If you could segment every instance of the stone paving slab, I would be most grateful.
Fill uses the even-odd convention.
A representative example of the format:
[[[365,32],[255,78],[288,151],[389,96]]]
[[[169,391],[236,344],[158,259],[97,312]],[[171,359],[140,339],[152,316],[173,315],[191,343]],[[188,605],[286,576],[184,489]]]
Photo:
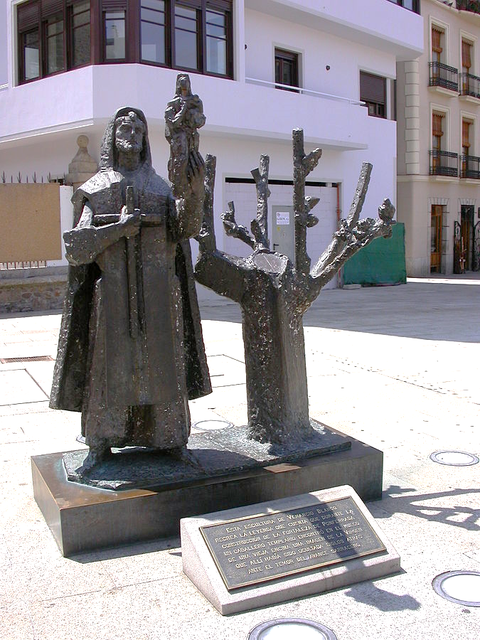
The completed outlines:
[[[249,630],[265,620],[282,617],[307,617],[334,629],[339,640],[465,639],[480,638],[480,609],[448,602],[433,591],[431,584],[437,574],[456,569],[480,571],[480,466],[449,467],[433,463],[428,456],[435,450],[453,448],[479,454],[480,376],[480,275],[411,280],[404,286],[324,291],[305,318],[311,416],[384,451],[384,499],[366,505],[401,555],[403,570],[399,575],[224,618],[219,615],[181,572],[181,551],[178,537],[70,558],[63,558],[32,498],[30,456],[78,448],[79,415],[49,410],[47,401],[29,403],[25,394],[22,404],[0,406],[0,514],[0,637],[9,640],[106,639],[131,640],[230,640],[245,639]],[[54,356],[60,314],[0,316],[0,356],[46,355],[47,344]],[[243,360],[239,307],[230,303],[212,304],[202,309],[207,355]],[[213,394],[191,403],[192,416],[202,419],[214,416],[240,424],[246,421],[245,385],[216,387]],[[45,391],[52,371],[52,363],[22,364]],[[6,373],[12,366],[0,365],[0,372]]]

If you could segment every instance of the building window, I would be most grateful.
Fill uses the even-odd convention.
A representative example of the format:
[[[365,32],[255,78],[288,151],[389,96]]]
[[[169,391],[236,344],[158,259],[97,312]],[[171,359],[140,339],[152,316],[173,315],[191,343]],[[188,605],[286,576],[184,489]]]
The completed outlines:
[[[275,49],[275,82],[281,85],[285,85],[289,87],[299,87],[299,75],[298,70],[299,66],[298,61],[298,54],[296,53],[280,49]],[[279,86],[278,88],[289,90],[284,86]]]
[[[160,65],[224,77],[232,77],[233,61],[232,30],[232,0],[33,0],[18,5],[17,12],[19,54],[18,58],[19,82],[23,83],[91,63],[143,63]]]
[[[396,4],[416,13],[420,13],[420,0],[388,0],[391,2],[395,4]]]
[[[432,135],[433,149],[438,151],[442,151],[442,140],[444,133],[444,124],[445,116],[443,113],[433,112],[432,115]]]
[[[17,9],[17,24],[19,49],[18,60],[18,82],[22,83],[37,79],[90,63],[90,2],[86,0],[37,0],[20,4]]]
[[[446,33],[443,28],[433,23],[431,30],[431,60],[429,64],[430,68],[429,86],[440,87],[454,92],[458,92],[458,69],[445,64],[446,56]]]
[[[473,59],[472,53],[473,47],[472,43],[462,39],[462,71],[468,72],[469,74],[472,66],[472,57]]]
[[[461,178],[480,179],[480,157],[475,156],[474,142],[475,138],[474,131],[474,121],[462,117],[462,150],[460,166],[461,170]]]
[[[443,30],[435,25],[432,25],[431,39],[432,55],[431,53],[432,62],[436,62],[438,63],[443,62],[443,56],[442,56],[444,49],[443,43],[445,34]]]
[[[376,117],[385,118],[387,117],[386,108],[386,79],[383,77],[360,71],[360,100],[366,103],[368,110],[368,115]]]
[[[125,60],[126,56],[125,23],[126,25],[126,13],[124,9],[119,11],[108,11],[104,12],[104,26],[105,48],[105,61]]]
[[[438,111],[432,111],[432,147],[430,151],[430,175],[437,175],[458,177],[458,154],[445,150],[446,143],[445,142],[446,138],[445,134],[446,128],[446,113]]]
[[[140,37],[141,47],[141,61],[156,63],[162,65],[166,63],[166,19],[165,2],[162,0],[141,0],[141,33]]]
[[[65,48],[64,44],[65,40],[65,36],[63,12],[61,12],[46,18],[43,25],[44,33],[46,68],[46,75],[50,75],[56,73],[65,69]]]
[[[227,55],[228,51],[227,47],[228,27],[226,14],[218,11],[206,10],[206,66],[207,72],[219,75],[227,75]]]
[[[460,91],[461,95],[469,95],[475,97],[480,97],[480,79],[473,74],[473,67],[472,62],[474,58],[473,53],[473,44],[466,40],[462,39],[461,60],[462,70],[461,74]]]
[[[71,53],[71,66],[73,68],[89,64],[90,60],[90,0],[76,3],[71,6],[71,45],[70,49]]]
[[[174,18],[175,22],[174,33],[175,48],[174,63],[175,67],[194,70],[198,70],[199,29],[197,9],[176,4]]]

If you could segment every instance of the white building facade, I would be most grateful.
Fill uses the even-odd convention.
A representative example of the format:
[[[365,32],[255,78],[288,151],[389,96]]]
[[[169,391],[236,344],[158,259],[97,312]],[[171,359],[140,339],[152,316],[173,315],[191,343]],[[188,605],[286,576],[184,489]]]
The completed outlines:
[[[308,181],[308,192],[322,198],[315,211],[321,222],[309,232],[309,250],[313,260],[322,253],[337,226],[338,218],[347,215],[363,160],[375,165],[363,214],[372,217],[385,196],[396,202],[396,133],[394,91],[397,63],[417,58],[423,50],[423,21],[410,0],[226,0],[0,0],[0,178],[20,175],[64,176],[76,151],[76,139],[81,133],[89,137],[89,153],[98,161],[101,136],[109,118],[119,106],[130,105],[142,109],[147,117],[154,165],[159,175],[165,175],[169,149],[164,137],[164,107],[173,94],[178,70],[189,72],[193,90],[202,98],[207,121],[201,132],[201,152],[216,155],[215,219],[218,248],[241,256],[245,249],[240,243],[224,235],[219,216],[234,199],[238,223],[248,226],[256,211],[255,190],[249,170],[258,166],[260,154],[270,155],[270,230],[287,253],[290,232],[275,225],[280,220],[284,223],[292,203],[292,128],[304,128],[306,151],[319,146],[324,154]]]

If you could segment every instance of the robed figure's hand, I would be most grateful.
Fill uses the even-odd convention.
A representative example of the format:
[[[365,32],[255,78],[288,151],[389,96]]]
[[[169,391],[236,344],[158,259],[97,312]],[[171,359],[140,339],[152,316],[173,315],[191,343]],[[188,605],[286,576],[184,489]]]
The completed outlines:
[[[201,155],[197,150],[192,150],[189,155],[187,169],[187,178],[190,189],[193,195],[203,200],[204,190],[205,164]]]
[[[139,209],[134,209],[132,213],[129,213],[127,206],[123,206],[121,212],[120,218],[118,223],[122,229],[122,235],[127,238],[135,237],[139,233],[140,229],[140,222],[141,218]]]

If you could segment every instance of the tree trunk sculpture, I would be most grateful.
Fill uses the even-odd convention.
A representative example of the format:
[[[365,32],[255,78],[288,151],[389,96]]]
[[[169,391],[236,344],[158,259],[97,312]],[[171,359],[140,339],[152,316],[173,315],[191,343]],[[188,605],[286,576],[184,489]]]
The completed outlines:
[[[248,434],[251,439],[278,445],[307,439],[315,434],[309,417],[303,322],[303,316],[320,292],[350,257],[377,237],[390,237],[395,209],[387,198],[379,209],[379,219],[359,219],[369,183],[372,165],[363,163],[354,199],[347,220],[342,220],[330,244],[313,267],[307,252],[307,230],[319,221],[310,211],[320,199],[305,196],[305,180],[316,166],[322,153],[319,148],[307,155],[304,151],[303,130],[297,129],[293,133],[295,241],[295,264],[286,256],[270,250],[268,235],[268,178],[269,156],[261,156],[259,168],[252,170],[257,192],[257,214],[251,225],[251,232],[236,223],[234,203],[229,203],[229,210],[221,216],[226,233],[248,244],[254,252],[246,258],[235,257],[218,250],[216,246],[213,217],[213,194],[216,158],[207,154],[206,161],[204,220],[198,239],[200,251],[195,270],[197,280],[202,284],[240,304],[242,311],[247,386]]]

